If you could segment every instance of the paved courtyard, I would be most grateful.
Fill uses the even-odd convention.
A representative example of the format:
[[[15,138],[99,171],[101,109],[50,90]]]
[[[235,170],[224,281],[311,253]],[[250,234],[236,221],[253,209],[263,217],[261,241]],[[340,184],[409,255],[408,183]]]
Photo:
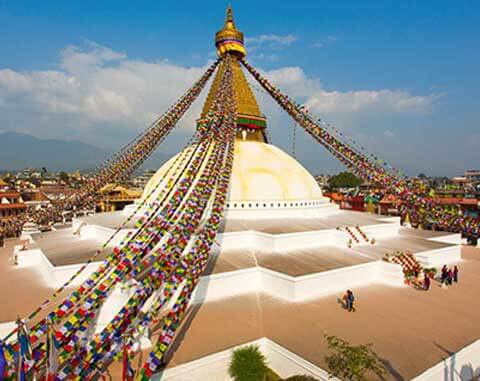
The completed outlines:
[[[462,247],[463,261],[459,263],[461,283],[443,290],[436,282],[428,293],[410,288],[393,288],[377,285],[355,289],[357,312],[348,314],[340,306],[337,299],[341,295],[334,295],[304,303],[287,303],[262,293],[237,296],[193,308],[176,341],[169,367],[184,363],[221,350],[265,336],[321,367],[325,367],[324,359],[326,347],[323,335],[328,333],[342,337],[355,344],[371,342],[389,370],[388,380],[407,380],[417,375],[467,345],[480,338],[477,302],[480,298],[480,249]],[[7,240],[7,246],[0,250],[0,305],[0,322],[13,321],[18,315],[25,316],[54,291],[48,287],[33,269],[15,267],[9,261],[14,244],[19,244],[20,240]],[[232,252],[216,263],[223,263],[224,271],[232,261],[230,269],[255,266],[253,256]],[[297,258],[291,258],[300,266],[308,262],[309,254],[304,253]],[[265,266],[275,262],[271,255],[260,258]],[[292,266],[287,262],[278,261],[277,267]],[[294,273],[300,270],[293,266],[289,271]]]

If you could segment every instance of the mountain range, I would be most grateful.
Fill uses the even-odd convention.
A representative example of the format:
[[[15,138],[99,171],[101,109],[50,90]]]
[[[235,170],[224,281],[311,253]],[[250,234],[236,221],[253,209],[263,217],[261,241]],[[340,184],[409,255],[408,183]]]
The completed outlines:
[[[0,134],[0,171],[11,171],[20,170],[24,168],[38,168],[45,167],[51,171],[64,171],[85,170],[93,169],[114,153],[113,152],[93,145],[73,140],[72,141],[56,139],[43,139],[22,133],[7,131]],[[167,160],[170,155],[156,152],[149,161],[148,165],[156,167]]]

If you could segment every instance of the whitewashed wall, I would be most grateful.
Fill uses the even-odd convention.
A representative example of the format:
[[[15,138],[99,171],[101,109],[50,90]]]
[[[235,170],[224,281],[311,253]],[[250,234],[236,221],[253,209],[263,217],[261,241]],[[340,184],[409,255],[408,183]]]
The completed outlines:
[[[283,378],[286,378],[294,375],[303,374],[309,375],[314,377],[321,381],[340,381],[336,378],[328,378],[327,372],[299,356],[267,338],[261,338],[261,339],[240,345],[202,358],[197,360],[168,369],[152,377],[152,381],[230,381],[232,380],[228,373],[228,369],[232,353],[236,349],[249,345],[258,345],[263,354],[266,356],[269,367]]]
[[[480,379],[480,340],[475,341],[475,342],[449,357],[448,357],[423,373],[411,380],[412,381],[472,381]]]
[[[396,287],[403,287],[405,283],[401,266],[381,261],[367,263],[303,276],[294,277],[260,267],[255,267],[247,269],[211,275],[202,277],[192,299],[192,303],[201,303],[218,300],[232,296],[256,292],[263,292],[293,302],[300,302],[341,292],[348,288],[353,288],[378,283]]]

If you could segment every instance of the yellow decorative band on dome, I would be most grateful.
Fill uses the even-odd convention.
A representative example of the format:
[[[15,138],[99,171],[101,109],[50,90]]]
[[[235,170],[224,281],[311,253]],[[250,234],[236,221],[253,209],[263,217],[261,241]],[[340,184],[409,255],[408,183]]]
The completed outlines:
[[[246,55],[246,50],[242,42],[236,40],[230,39],[226,40],[220,41],[216,44],[217,48],[217,52],[221,55],[225,54],[225,53],[233,51],[241,53],[242,55]]]

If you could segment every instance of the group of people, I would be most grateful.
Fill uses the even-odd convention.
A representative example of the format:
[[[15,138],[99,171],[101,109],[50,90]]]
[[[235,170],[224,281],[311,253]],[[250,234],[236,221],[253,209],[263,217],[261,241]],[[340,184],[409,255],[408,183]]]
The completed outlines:
[[[452,285],[453,283],[457,283],[459,278],[459,270],[456,264],[453,268],[448,268],[447,265],[444,265],[441,270],[441,278],[440,278],[442,286]],[[425,291],[429,290],[431,284],[431,280],[428,272],[424,272],[424,277],[422,287]]]
[[[453,268],[448,268],[447,265],[444,265],[441,270],[441,276],[440,280],[442,286],[446,286],[451,285],[458,282],[459,276],[459,270],[456,264]],[[428,271],[424,271],[424,275],[423,280],[419,285],[426,291],[428,291],[431,285],[431,278]],[[415,271],[415,279],[418,279],[419,274],[418,271]]]
[[[452,268],[448,268],[447,265],[444,265],[441,270],[441,282],[442,286],[446,286],[451,285],[454,283],[458,283],[459,279],[459,270],[456,264]],[[354,303],[355,298],[352,291],[348,289],[342,298],[344,308],[349,312],[355,312]],[[431,283],[431,279],[428,273],[424,271],[424,277],[423,282],[421,285],[424,290],[427,291],[429,290]],[[415,275],[417,279],[420,274],[419,271],[415,270]]]
[[[458,283],[459,275],[459,271],[457,266],[455,265],[452,270],[452,268],[448,268],[447,265],[444,265],[441,270],[441,280],[442,286],[445,285],[451,285],[454,283]]]

